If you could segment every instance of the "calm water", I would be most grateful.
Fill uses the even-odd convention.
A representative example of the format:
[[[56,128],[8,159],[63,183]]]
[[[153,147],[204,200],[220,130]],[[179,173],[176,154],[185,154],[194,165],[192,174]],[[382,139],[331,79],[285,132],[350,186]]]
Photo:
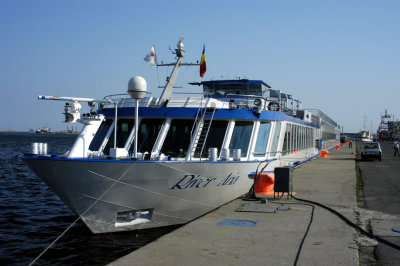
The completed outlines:
[[[65,152],[70,148],[75,139],[75,135],[49,134],[12,133],[0,133],[0,261],[1,265],[26,265],[30,263],[57,237],[77,218],[63,203],[53,191],[46,186],[24,163],[19,157],[23,152],[30,152],[30,145],[34,142],[48,142],[48,153]],[[178,227],[167,227],[156,229],[138,230],[129,232],[95,235],[91,234],[84,224],[79,221],[46,253],[35,264],[40,265],[63,265],[67,264],[72,265],[80,264],[85,265],[103,265],[123,256],[173,230]]]

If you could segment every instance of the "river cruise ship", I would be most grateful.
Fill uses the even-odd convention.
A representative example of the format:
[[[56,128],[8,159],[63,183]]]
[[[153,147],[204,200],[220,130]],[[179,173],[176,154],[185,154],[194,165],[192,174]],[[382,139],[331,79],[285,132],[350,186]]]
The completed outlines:
[[[182,37],[174,52],[176,59],[161,96],[157,98],[147,93],[146,81],[137,75],[129,81],[127,93],[105,97],[101,99],[65,97],[39,96],[39,99],[66,101],[64,111],[66,122],[81,122],[84,126],[70,150],[62,154],[49,154],[46,143],[32,143],[32,152],[23,154],[23,159],[29,166],[82,220],[93,233],[101,233],[157,227],[186,223],[230,201],[247,193],[254,183],[253,174],[261,168],[266,173],[273,173],[276,167],[295,167],[318,156],[321,150],[328,150],[339,143],[339,126],[322,111],[315,109],[301,109],[301,102],[288,93],[272,89],[265,81],[248,79],[214,80],[190,83],[203,91],[201,95],[182,96],[171,92],[184,56]],[[81,102],[87,102],[91,108],[89,113],[80,114]]]

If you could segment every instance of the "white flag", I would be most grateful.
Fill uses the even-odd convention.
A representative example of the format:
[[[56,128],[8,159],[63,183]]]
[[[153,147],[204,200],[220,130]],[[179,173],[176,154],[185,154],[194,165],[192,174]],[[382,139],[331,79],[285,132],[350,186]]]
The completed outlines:
[[[150,62],[148,63],[153,67],[157,64],[157,60],[156,56],[155,49],[154,45],[153,45],[149,52],[146,55],[144,59],[146,62]]]

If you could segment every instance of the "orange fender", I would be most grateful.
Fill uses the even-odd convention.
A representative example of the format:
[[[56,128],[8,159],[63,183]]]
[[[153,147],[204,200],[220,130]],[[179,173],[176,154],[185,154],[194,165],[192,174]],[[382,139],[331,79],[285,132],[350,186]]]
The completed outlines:
[[[274,194],[274,181],[275,177],[274,173],[261,173],[261,175],[254,187],[254,192],[255,194],[272,195]],[[254,175],[254,179],[255,178],[258,176]]]
[[[326,158],[328,153],[329,153],[329,152],[325,150],[321,150],[320,153],[320,157],[322,158]]]

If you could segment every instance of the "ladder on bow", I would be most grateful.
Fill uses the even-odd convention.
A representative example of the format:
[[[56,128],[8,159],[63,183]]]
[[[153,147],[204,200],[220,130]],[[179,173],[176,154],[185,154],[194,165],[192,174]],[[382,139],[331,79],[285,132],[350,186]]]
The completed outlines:
[[[191,142],[192,144],[190,152],[190,161],[192,157],[199,157],[201,161],[201,159],[203,154],[207,139],[211,126],[214,116],[216,108],[215,106],[211,107],[208,107],[211,98],[207,98],[204,107],[201,103],[197,112],[194,125],[192,129],[191,135],[195,140]],[[205,119],[207,114],[211,114],[211,116],[209,119]],[[192,134],[194,130],[195,134]]]

